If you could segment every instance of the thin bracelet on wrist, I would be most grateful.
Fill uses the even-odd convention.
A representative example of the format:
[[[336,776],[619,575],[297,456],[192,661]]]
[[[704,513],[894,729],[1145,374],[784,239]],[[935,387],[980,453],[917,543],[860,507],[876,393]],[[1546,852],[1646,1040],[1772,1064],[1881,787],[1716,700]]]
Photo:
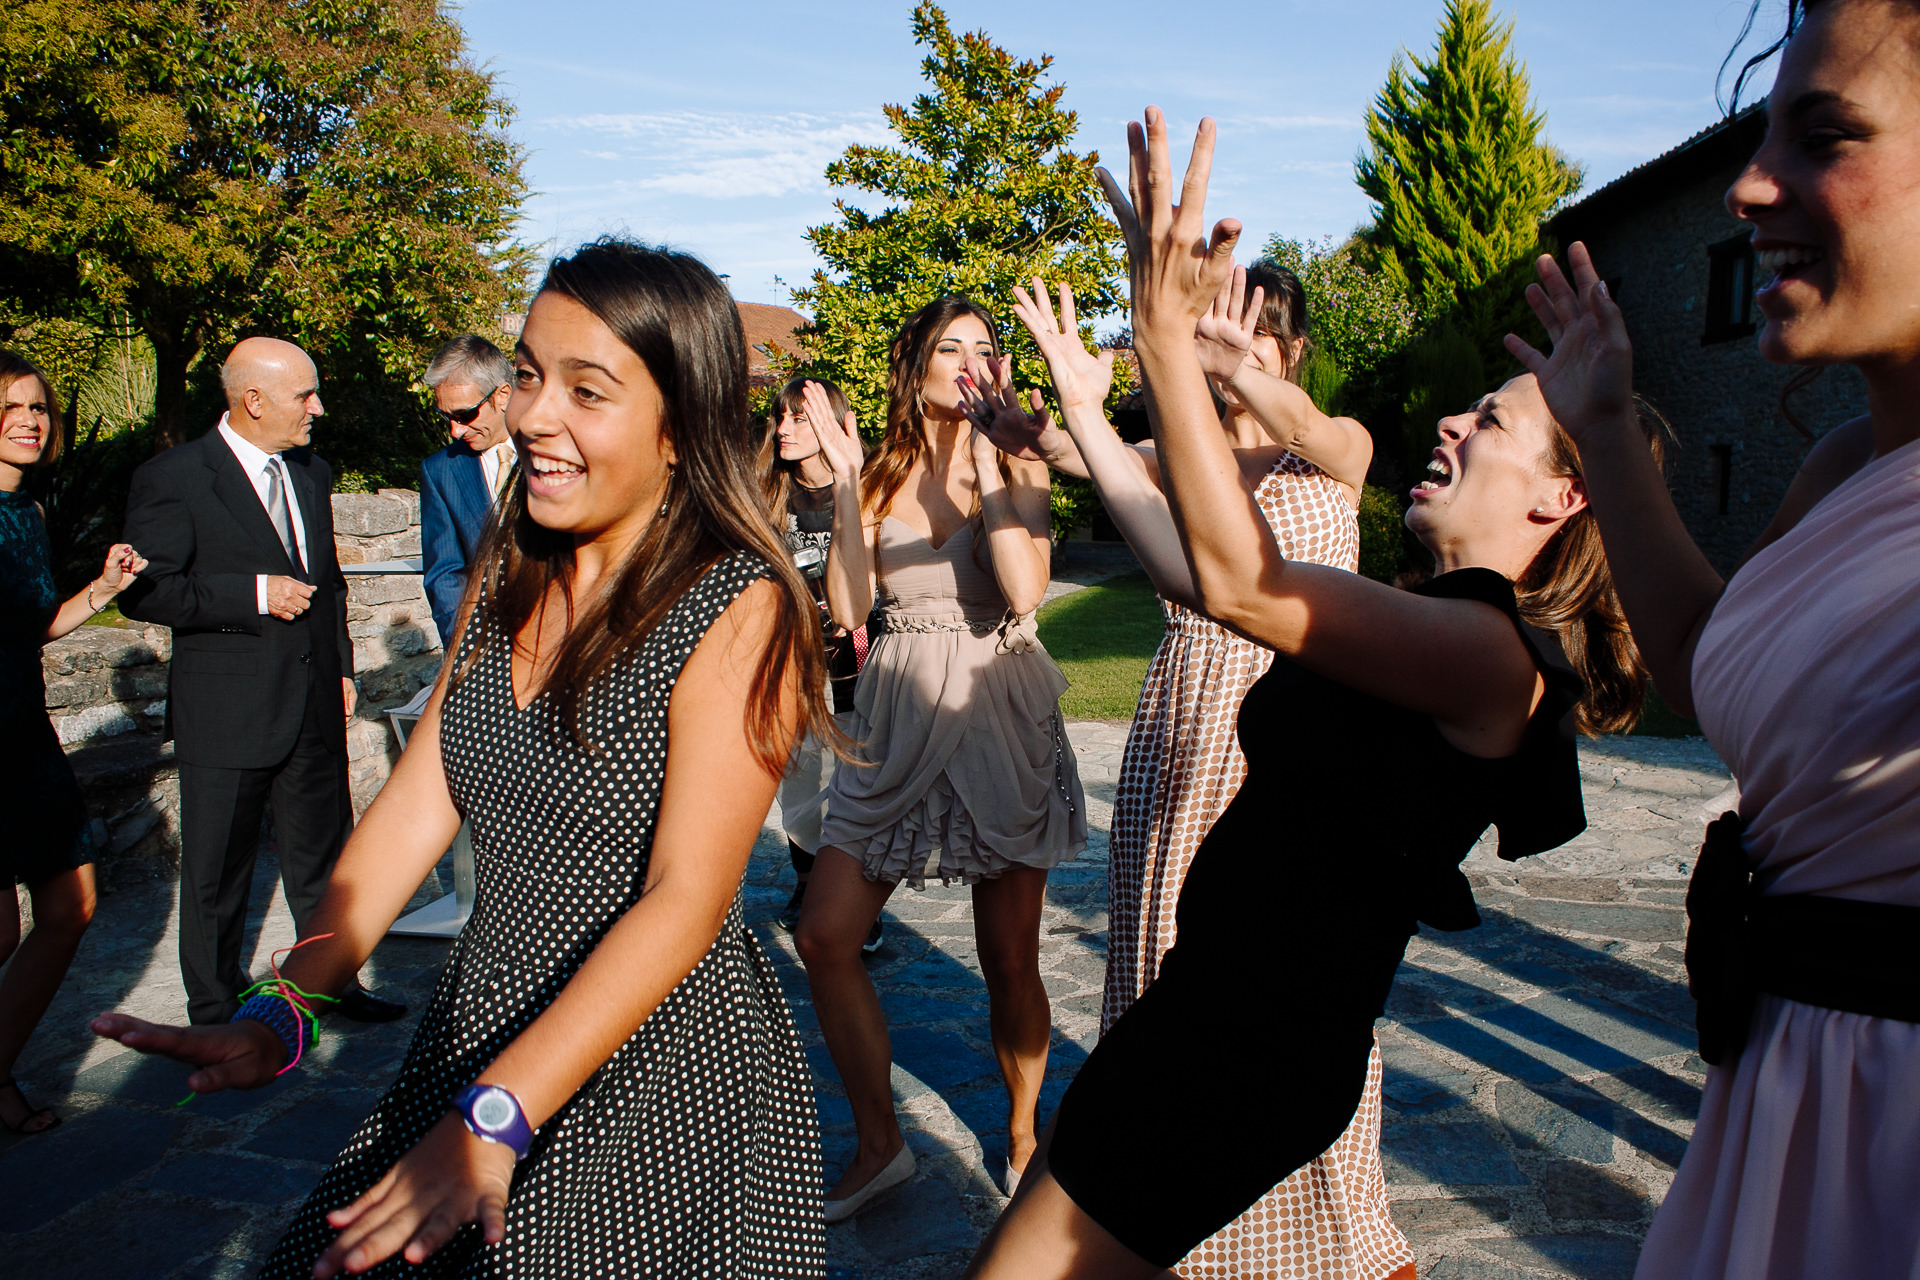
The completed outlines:
[[[86,599],[91,614],[97,614],[103,606],[99,606],[94,603],[94,589],[100,585],[97,578],[89,583],[86,593]]]

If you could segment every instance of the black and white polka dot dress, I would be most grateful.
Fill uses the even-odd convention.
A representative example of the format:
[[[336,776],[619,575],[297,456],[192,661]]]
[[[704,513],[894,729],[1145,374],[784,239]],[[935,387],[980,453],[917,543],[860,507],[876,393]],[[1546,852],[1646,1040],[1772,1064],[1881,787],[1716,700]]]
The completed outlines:
[[[669,698],[680,670],[712,623],[766,567],[740,552],[719,562],[677,603],[635,653],[594,686],[581,721],[598,753],[588,754],[566,736],[550,698],[515,707],[506,637],[477,622],[462,646],[485,645],[482,656],[446,699],[439,741],[453,798],[472,825],[478,892],[472,918],[457,940],[394,1087],[336,1161],[281,1241],[261,1276],[302,1280],[335,1233],[323,1217],[369,1188],[448,1111],[452,1100],[554,999],[604,935],[642,896],[664,773]],[[746,927],[737,898],[712,949],[637,1031],[542,1129],[513,1177],[504,1243],[487,1247],[471,1225],[421,1267],[395,1257],[369,1274],[383,1277],[686,1278],[787,1280],[824,1275],[821,1156],[810,1072],[773,968]]]

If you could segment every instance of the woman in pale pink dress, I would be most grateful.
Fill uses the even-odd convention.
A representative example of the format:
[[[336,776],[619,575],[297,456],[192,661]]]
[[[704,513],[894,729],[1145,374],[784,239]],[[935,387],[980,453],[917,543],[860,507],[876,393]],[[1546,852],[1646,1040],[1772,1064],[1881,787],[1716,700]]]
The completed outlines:
[[[1709,1070],[1694,1138],[1645,1242],[1638,1280],[1913,1280],[1920,1275],[1920,967],[1912,951],[1920,930],[1920,5],[1889,0],[1795,0],[1762,147],[1726,196],[1729,209],[1752,225],[1759,264],[1776,275],[1755,297],[1765,320],[1759,343],[1768,360],[1810,366],[1853,364],[1869,382],[1870,418],[1835,431],[1812,452],[1767,543],[1725,584],[1691,542],[1657,473],[1630,447],[1632,355],[1621,318],[1582,245],[1571,249],[1572,283],[1547,259],[1533,301],[1555,343],[1551,360],[1509,338],[1536,374],[1553,413],[1580,445],[1589,496],[1635,637],[1669,703],[1695,714],[1742,786],[1739,815],[1715,825],[1689,893],[1689,967]]]

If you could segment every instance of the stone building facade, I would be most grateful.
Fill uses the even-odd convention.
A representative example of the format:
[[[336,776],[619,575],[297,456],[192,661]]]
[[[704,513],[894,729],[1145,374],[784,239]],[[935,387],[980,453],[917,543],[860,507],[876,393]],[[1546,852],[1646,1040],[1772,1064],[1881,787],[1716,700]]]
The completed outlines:
[[[1635,388],[1669,421],[1681,445],[1670,466],[1670,485],[1684,522],[1718,569],[1729,573],[1769,522],[1811,443],[1782,413],[1780,394],[1796,370],[1762,360],[1754,337],[1760,317],[1752,301],[1757,282],[1748,226],[1727,212],[1723,196],[1758,147],[1766,130],[1762,103],[1714,126],[1555,215],[1547,229],[1563,248],[1582,239],[1623,311],[1634,348]],[[1866,411],[1865,383],[1852,368],[1834,368],[1792,399],[1793,412],[1816,435]]]
[[[166,628],[86,626],[42,650],[49,715],[86,794],[98,854],[97,870],[108,888],[119,878],[173,874],[179,859],[179,796],[172,744],[161,741],[171,637]],[[419,497],[411,490],[383,490],[375,494],[335,494],[332,499],[337,552],[349,584],[348,624],[361,698],[347,736],[355,816],[363,812],[386,779],[400,750],[384,711],[407,701],[438,675],[442,648],[418,575],[359,575],[351,566],[420,556]]]

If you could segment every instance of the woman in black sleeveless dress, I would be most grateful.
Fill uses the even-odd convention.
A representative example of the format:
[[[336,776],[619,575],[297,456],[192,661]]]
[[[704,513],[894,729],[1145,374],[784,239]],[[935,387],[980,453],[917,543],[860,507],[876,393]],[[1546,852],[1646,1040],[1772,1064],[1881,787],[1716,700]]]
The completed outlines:
[[[456,653],[393,775],[350,841],[306,939],[281,971],[305,990],[335,990],[362,962],[465,817],[472,825],[478,896],[394,1086],[325,1176],[261,1272],[277,1280],[368,1271],[398,1277],[807,1277],[824,1273],[820,1156],[810,1073],[774,972],[741,919],[739,881],[794,738],[827,717],[814,607],[764,514],[753,469],[741,324],[722,283],[689,256],[604,241],[553,263],[518,344],[508,422],[521,456],[520,478],[469,592]],[[108,1014],[94,1023],[101,1034],[198,1064],[193,1090],[263,1084],[292,1057],[280,1011],[250,1002],[230,1027],[171,1030]]]
[[[1178,905],[1176,940],[1156,980],[1097,1046],[1059,1106],[1042,1178],[1029,1179],[976,1258],[971,1276],[1157,1276],[1332,1144],[1350,1122],[1364,1085],[1374,1025],[1416,922],[1457,930],[1479,923],[1460,863],[1489,823],[1498,825],[1503,858],[1549,850],[1584,829],[1573,730],[1617,729],[1635,716],[1645,683],[1607,574],[1571,443],[1553,422],[1531,377],[1517,378],[1440,425],[1431,478],[1414,491],[1407,522],[1435,557],[1438,575],[1411,592],[1281,557],[1218,432],[1194,342],[1195,332],[1247,348],[1254,313],[1229,256],[1239,227],[1223,222],[1207,242],[1200,218],[1214,131],[1203,121],[1179,209],[1172,208],[1164,120],[1150,108],[1146,135],[1130,127],[1135,192],[1151,199],[1138,215],[1102,171],[1133,258],[1135,345],[1152,400],[1163,479],[1205,613],[1281,655],[1244,701],[1238,723],[1248,779],[1196,854]],[[1288,887],[1284,900],[1245,891],[1278,875]]]

